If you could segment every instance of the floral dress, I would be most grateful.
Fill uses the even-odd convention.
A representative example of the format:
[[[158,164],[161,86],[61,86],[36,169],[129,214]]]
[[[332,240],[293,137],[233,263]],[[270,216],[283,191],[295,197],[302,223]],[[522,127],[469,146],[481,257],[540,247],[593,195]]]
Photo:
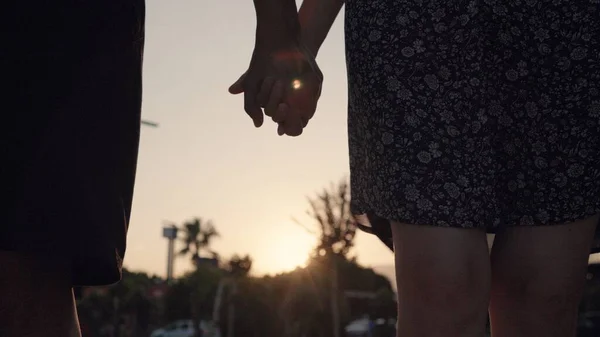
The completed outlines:
[[[345,26],[349,96],[348,121],[353,213],[368,215],[377,234],[389,243],[389,221],[430,226],[480,228],[492,233],[510,226],[536,226],[568,223],[600,213],[600,0],[347,0]]]

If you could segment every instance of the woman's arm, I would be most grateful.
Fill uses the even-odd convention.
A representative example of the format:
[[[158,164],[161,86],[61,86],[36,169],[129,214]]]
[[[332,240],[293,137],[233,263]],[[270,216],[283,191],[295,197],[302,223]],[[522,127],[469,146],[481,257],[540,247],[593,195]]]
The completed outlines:
[[[298,19],[298,14],[295,0],[254,0],[257,21],[256,40],[257,47],[265,47],[268,49],[277,49],[288,46],[291,44],[299,42],[300,36],[300,25]]]
[[[257,27],[256,38],[257,46],[265,46],[269,49],[284,47],[297,42],[301,38],[304,44],[315,57],[343,5],[345,0],[304,0],[298,14],[295,0],[254,0],[257,19]]]
[[[319,50],[344,3],[344,0],[304,0],[299,12],[299,19],[300,23],[302,40],[304,44],[315,57]]]

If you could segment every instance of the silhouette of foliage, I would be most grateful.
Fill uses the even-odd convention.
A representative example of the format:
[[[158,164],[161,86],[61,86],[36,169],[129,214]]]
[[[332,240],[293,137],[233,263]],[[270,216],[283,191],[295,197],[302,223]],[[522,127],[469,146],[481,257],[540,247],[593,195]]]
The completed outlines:
[[[350,200],[349,185],[345,179],[336,185],[332,184],[329,189],[325,189],[314,198],[308,198],[310,209],[306,212],[316,223],[318,227],[318,233],[319,241],[316,249],[316,253],[322,256],[332,254],[338,254],[347,257],[354,244],[357,229],[356,222],[350,210]]]
[[[203,251],[209,254],[214,258],[218,258],[218,254],[210,248],[212,241],[220,235],[210,220],[205,222],[200,218],[195,218],[187,222],[185,222],[180,230],[183,232],[184,236],[182,240],[184,244],[184,248],[179,251],[179,255],[185,256],[190,255],[191,260],[194,265],[198,264],[200,260],[201,254]]]

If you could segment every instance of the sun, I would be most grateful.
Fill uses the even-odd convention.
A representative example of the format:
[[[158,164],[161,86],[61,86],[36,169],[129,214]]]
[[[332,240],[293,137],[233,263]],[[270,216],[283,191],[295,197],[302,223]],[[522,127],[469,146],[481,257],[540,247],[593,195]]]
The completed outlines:
[[[308,235],[301,233],[299,234],[295,231],[290,231],[290,233],[277,233],[271,238],[269,246],[264,248],[268,251],[268,261],[264,261],[265,272],[272,274],[290,271],[300,267],[305,266],[311,251],[314,246],[314,239]]]

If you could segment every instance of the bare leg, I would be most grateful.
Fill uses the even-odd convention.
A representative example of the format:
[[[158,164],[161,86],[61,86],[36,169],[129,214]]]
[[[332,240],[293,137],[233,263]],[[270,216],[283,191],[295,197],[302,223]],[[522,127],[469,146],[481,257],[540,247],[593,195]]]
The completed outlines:
[[[0,252],[0,316],[0,336],[5,337],[79,337],[80,333],[72,290],[70,282],[70,272],[68,266],[62,261],[58,261],[43,257],[12,252]]]
[[[484,335],[486,323],[490,283],[490,271],[489,256],[485,232],[477,229],[448,228],[408,225],[393,222],[392,229],[394,244],[398,294],[398,337],[480,337]]]
[[[598,216],[566,225],[561,225],[538,227],[514,227],[497,234],[492,252],[492,285],[490,309],[493,337],[529,337],[533,336],[556,337],[574,337],[576,333],[577,310],[582,295],[590,249]]]

